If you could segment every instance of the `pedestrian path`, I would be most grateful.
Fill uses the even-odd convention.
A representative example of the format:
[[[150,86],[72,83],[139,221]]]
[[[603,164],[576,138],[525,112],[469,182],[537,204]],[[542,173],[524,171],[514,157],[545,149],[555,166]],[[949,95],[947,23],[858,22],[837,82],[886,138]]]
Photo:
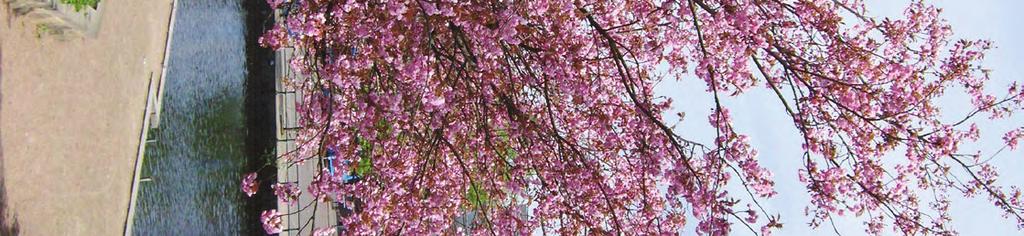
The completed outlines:
[[[284,217],[282,224],[283,233],[279,234],[283,236],[296,235],[308,235],[313,229],[336,224],[337,218],[331,203],[327,202],[315,202],[306,189],[318,171],[315,160],[308,161],[303,165],[291,165],[285,159],[278,159],[278,183],[293,183],[302,188],[297,203],[289,204],[278,201],[278,211],[283,214],[294,213]],[[284,83],[287,78],[301,78],[301,75],[291,70],[288,63],[295,53],[295,48],[282,48],[275,53],[276,92],[277,148],[277,156],[282,156],[297,149],[296,137],[300,128],[296,111],[296,105],[302,97],[302,91],[289,88]]]
[[[68,40],[49,34],[52,27],[38,23],[28,15],[19,15],[6,2],[0,5],[0,18],[7,21],[0,25],[0,43],[3,79],[0,94],[4,103],[0,111],[0,155],[3,161],[3,176],[9,212],[16,219],[21,235],[124,235],[129,219],[134,172],[145,134],[153,119],[150,113],[159,96],[154,94],[158,89],[169,30],[172,0],[137,1],[129,0],[102,0],[99,7],[103,13],[90,16],[98,26],[96,34]]]

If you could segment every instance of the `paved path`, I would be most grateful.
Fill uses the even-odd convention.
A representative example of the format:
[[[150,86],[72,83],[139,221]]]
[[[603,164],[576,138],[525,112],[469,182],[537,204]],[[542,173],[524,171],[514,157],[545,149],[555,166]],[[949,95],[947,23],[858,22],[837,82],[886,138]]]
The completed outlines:
[[[278,201],[278,211],[285,213],[298,213],[286,216],[282,224],[284,231],[279,235],[283,236],[294,235],[308,235],[316,228],[337,224],[336,213],[332,207],[331,203],[320,202],[315,204],[316,207],[311,206],[314,200],[306,190],[318,170],[316,166],[316,160],[308,160],[304,165],[292,166],[281,159],[278,163],[278,182],[284,182],[297,183],[303,193],[299,195],[297,203],[289,205]],[[289,69],[288,62],[292,57],[294,49],[284,48],[275,53],[275,75],[277,83],[276,90],[278,140],[276,153],[280,156],[297,148],[295,140],[298,126],[296,110],[296,103],[302,96],[302,92],[287,88],[281,83],[285,77],[296,78],[301,76]]]
[[[0,155],[8,210],[17,220],[20,231],[25,235],[119,235],[124,230],[135,163],[142,128],[150,79],[159,79],[172,0],[102,0],[103,12],[97,36],[61,41],[45,36],[37,37],[36,26],[11,15],[5,5],[0,2],[0,53],[2,74],[0,85]]]

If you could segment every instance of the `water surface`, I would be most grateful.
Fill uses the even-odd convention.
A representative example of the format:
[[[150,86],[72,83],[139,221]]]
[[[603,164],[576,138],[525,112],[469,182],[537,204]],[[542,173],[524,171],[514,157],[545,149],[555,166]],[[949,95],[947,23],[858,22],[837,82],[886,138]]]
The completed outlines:
[[[238,185],[241,174],[247,171],[248,160],[246,150],[247,129],[245,119],[245,97],[247,72],[246,63],[245,16],[238,0],[179,0],[170,56],[160,126],[152,131],[150,138],[157,141],[147,145],[142,176],[151,176],[153,181],[141,183],[134,229],[136,235],[241,235],[253,232],[246,219],[246,198],[240,191]]]

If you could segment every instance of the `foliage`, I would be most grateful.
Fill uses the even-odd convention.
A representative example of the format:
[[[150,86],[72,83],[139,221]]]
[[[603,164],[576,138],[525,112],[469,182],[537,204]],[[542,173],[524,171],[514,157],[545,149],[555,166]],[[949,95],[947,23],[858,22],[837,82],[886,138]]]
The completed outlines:
[[[309,78],[289,81],[305,94],[297,109],[304,127],[298,136],[299,151],[280,157],[293,164],[315,159],[326,148],[337,148],[340,157],[350,162],[333,162],[342,170],[356,169],[362,180],[352,185],[323,172],[307,189],[320,200],[356,196],[366,204],[359,216],[340,219],[347,234],[382,233],[434,234],[456,230],[479,230],[483,233],[526,235],[534,232],[571,234],[674,234],[693,221],[698,234],[727,235],[736,223],[764,236],[783,226],[778,216],[761,208],[760,200],[776,196],[773,179],[744,134],[733,127],[728,106],[718,100],[757,89],[776,93],[778,100],[764,102],[784,109],[792,119],[791,125],[801,132],[805,152],[798,173],[812,200],[807,203],[812,228],[844,214],[863,217],[868,234],[883,234],[887,228],[908,234],[950,234],[949,194],[986,198],[1023,226],[1021,190],[998,186],[995,168],[979,160],[980,153],[964,153],[958,145],[979,139],[976,119],[1002,119],[1024,107],[1024,95],[1015,85],[1001,98],[986,93],[987,71],[979,65],[990,42],[950,39],[951,29],[939,16],[940,10],[917,1],[907,7],[902,18],[880,20],[869,17],[860,0],[814,0],[522,1],[391,1],[269,0],[285,17],[259,40],[271,49],[293,46],[300,51],[289,66]],[[716,132],[711,143],[697,143],[670,127],[662,115],[672,104],[669,100],[653,96],[653,87],[659,80],[688,78],[703,80],[707,93],[689,95],[714,97],[708,122]],[[952,122],[943,120],[935,101],[948,90],[960,87],[971,98],[971,113]],[[452,220],[468,209],[480,212],[483,228],[456,229]],[[1005,135],[1008,144],[1015,144],[1021,131]],[[728,192],[726,185],[741,185],[746,192]]]
[[[61,3],[66,4],[72,5],[75,9],[75,11],[80,11],[86,7],[90,7],[91,8],[96,9],[100,0],[61,0]]]
[[[471,183],[469,189],[467,192],[465,197],[468,202],[473,209],[480,209],[486,207],[490,202],[487,191],[482,189],[479,184]]]

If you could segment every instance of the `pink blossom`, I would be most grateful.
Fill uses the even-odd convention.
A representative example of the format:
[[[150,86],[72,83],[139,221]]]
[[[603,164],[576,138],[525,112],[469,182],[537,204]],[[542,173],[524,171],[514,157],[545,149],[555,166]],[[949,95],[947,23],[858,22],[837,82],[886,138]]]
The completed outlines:
[[[267,234],[276,234],[282,232],[281,226],[282,222],[281,215],[276,209],[261,211],[260,218],[263,228]]]
[[[797,174],[810,198],[803,206],[812,228],[841,215],[861,218],[866,233],[956,232],[946,223],[944,199],[918,194],[924,192],[986,197],[1020,224],[1023,205],[995,183],[999,174],[992,166],[974,165],[979,154],[963,154],[963,144],[983,139],[975,123],[1007,118],[1024,107],[1020,89],[992,90],[982,61],[992,42],[981,40],[956,40],[940,9],[918,1],[906,6],[902,16],[872,19],[861,1],[715,1],[602,1],[590,0],[504,1],[500,4],[443,0],[364,2],[291,1],[286,17],[263,35],[261,44],[273,48],[292,46],[298,52],[288,65],[305,78],[289,81],[303,94],[296,107],[301,127],[296,134],[297,151],[281,159],[289,165],[314,165],[319,170],[307,186],[275,185],[275,194],[288,201],[302,188],[318,201],[336,202],[355,212],[339,221],[354,234],[444,234],[453,229],[482,233],[484,228],[500,233],[527,234],[539,231],[557,234],[669,234],[691,229],[702,235],[727,235],[736,223],[768,220],[760,229],[765,235],[782,226],[772,212],[736,210],[741,203],[758,210],[761,200],[776,197],[775,175],[764,166],[774,158],[801,159]],[[756,125],[796,131],[804,151],[800,156],[760,157],[758,140],[733,124],[731,97],[746,97],[752,91],[774,95],[758,103],[785,112],[792,122]],[[714,98],[707,121],[712,136],[680,129],[665,113],[677,104],[655,95],[654,89],[661,81],[695,79],[707,92],[686,95]],[[963,92],[975,113],[951,122],[937,103],[949,91]],[[325,146],[337,151],[332,173],[321,156]],[[1013,148],[1022,131],[1014,131],[1003,138]],[[345,181],[350,173],[360,181]],[[1009,91],[1005,96],[988,91]]]
[[[1020,127],[1022,128],[1015,129],[1008,132],[1004,135],[1003,139],[1008,147],[1012,150],[1016,149],[1019,139],[1024,138],[1024,127]]]
[[[241,184],[241,189],[246,195],[250,197],[254,195],[259,189],[257,177],[257,173],[254,172],[244,175]]]
[[[267,0],[267,2],[270,6],[272,9],[277,8],[283,3],[289,0]]]
[[[326,227],[322,227],[318,228],[313,231],[312,235],[317,236],[327,236],[334,235],[337,231],[336,227],[332,226],[328,226]]]
[[[272,187],[276,195],[281,202],[293,204],[297,203],[298,195],[301,194],[297,185],[293,183],[285,183],[283,184],[279,183],[272,186]]]

